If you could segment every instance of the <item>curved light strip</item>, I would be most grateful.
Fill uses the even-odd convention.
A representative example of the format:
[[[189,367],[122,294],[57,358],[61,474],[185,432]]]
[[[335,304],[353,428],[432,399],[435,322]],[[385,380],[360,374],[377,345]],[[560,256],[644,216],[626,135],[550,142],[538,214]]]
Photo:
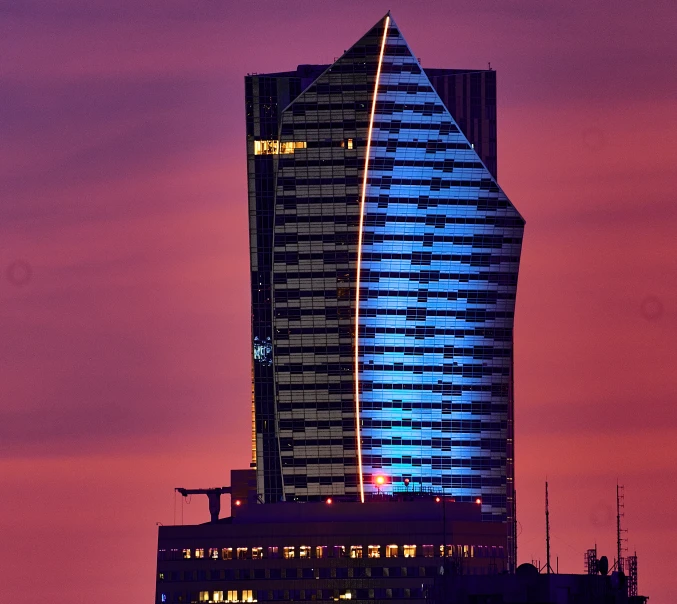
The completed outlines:
[[[355,328],[355,375],[354,379],[355,385],[356,433],[360,496],[360,501],[364,504],[365,498],[362,459],[360,422],[360,395],[359,372],[359,318],[361,263],[363,234],[364,212],[366,201],[369,159],[377,95],[385,46],[390,19],[388,14],[385,19],[384,30],[380,50],[370,117],[368,133],[362,191],[360,205],[360,214],[358,238],[357,273]]]

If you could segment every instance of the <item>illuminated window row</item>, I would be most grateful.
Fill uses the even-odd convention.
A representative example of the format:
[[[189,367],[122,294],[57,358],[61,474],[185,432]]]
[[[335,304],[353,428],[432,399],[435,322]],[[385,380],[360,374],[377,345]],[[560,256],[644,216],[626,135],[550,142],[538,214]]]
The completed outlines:
[[[252,590],[244,590],[240,591],[236,590],[218,591],[200,591],[198,601],[201,602],[217,603],[228,602],[257,602],[254,598]]]
[[[270,559],[280,558],[284,559],[305,558],[323,559],[328,557],[341,558],[345,557],[354,558],[393,558],[402,557],[407,558],[445,556],[444,546],[407,544],[403,545],[390,544],[385,546],[377,545],[335,545],[330,548],[326,546],[268,546],[265,558]],[[158,559],[163,560],[188,559],[235,560],[264,559],[264,547],[259,547],[215,548],[191,548],[164,550],[158,550]],[[503,557],[503,548],[494,546],[470,545],[447,545],[446,557]]]
[[[276,140],[257,140],[253,142],[255,147],[254,151],[255,155],[268,155],[289,154],[293,154],[296,149],[302,149],[307,148],[307,143],[298,141],[296,142],[283,142]]]

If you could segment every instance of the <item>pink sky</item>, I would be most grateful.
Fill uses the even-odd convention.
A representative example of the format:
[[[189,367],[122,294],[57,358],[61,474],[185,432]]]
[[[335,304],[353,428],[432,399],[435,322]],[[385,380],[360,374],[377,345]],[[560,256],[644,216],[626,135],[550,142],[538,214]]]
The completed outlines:
[[[249,313],[243,78],[246,73],[292,69],[299,63],[332,62],[389,9],[424,67],[496,68],[498,76],[499,182],[527,221],[516,318],[516,440],[520,562],[544,558],[543,482],[550,480],[552,550],[562,572],[583,572],[583,551],[597,543],[601,555],[615,556],[615,481],[625,485],[629,547],[639,555],[639,587],[655,603],[677,601],[677,588],[671,576],[677,494],[677,414],[675,403],[677,316],[676,172],[677,156],[676,6],[673,1],[557,3],[536,1],[430,2],[258,2],[149,0],[26,0],[0,5],[0,286],[2,333],[0,340],[0,602],[47,596],[55,604],[94,600],[100,603],[153,601],[156,522],[174,522],[174,487],[225,485],[230,468],[246,467],[249,460]],[[186,523],[208,520],[206,500],[183,507]]]

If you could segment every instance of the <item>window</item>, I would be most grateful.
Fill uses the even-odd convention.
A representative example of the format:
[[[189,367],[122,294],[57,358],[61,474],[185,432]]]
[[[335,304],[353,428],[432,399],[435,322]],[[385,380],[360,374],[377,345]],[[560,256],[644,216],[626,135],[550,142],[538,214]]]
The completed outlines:
[[[242,560],[247,559],[247,556],[248,548],[244,547],[238,547],[237,550],[237,558],[238,560]]]
[[[271,558],[278,558],[279,556],[279,551],[277,546],[269,546],[268,549],[268,557]]]
[[[431,558],[434,557],[434,546],[432,545],[422,545],[422,548],[423,556]]]
[[[263,557],[263,548],[261,547],[253,547],[252,550],[252,559],[262,559]]]
[[[326,551],[327,547],[325,546],[316,546],[315,549],[315,554],[316,558],[320,559],[326,557]]]
[[[183,558],[186,559],[190,559],[191,557],[191,549],[189,548],[184,548],[183,551]]]
[[[237,590],[229,590],[227,593],[227,602],[237,602],[238,600],[238,594]]]
[[[446,557],[452,557],[454,554],[454,546],[452,545],[447,545],[446,548]],[[445,546],[441,545],[439,546],[440,552],[440,557],[445,557]]]
[[[371,558],[380,558],[381,553],[380,550],[380,545],[369,545],[368,548],[368,557]]]
[[[362,547],[361,545],[355,546],[355,545],[350,547],[350,558],[362,558]]]
[[[463,557],[465,558],[469,557],[470,554],[469,547],[468,545],[463,545],[462,554]]]
[[[217,560],[219,557],[219,548],[209,548],[209,558]]]
[[[302,545],[299,549],[299,557],[302,558],[310,558],[311,556],[311,547]]]
[[[210,602],[210,592],[208,591],[200,591],[199,594],[199,602]]]
[[[346,552],[345,547],[346,546],[339,545],[335,545],[334,548],[334,557],[345,557]]]
[[[278,154],[293,154],[296,149],[300,149],[307,148],[307,143],[298,141],[296,142],[281,142],[277,140],[272,140],[262,141],[258,140],[254,142],[254,151],[255,155]]]
[[[194,557],[197,558],[203,559],[204,557],[204,548],[196,548]]]
[[[232,560],[233,556],[233,549],[231,548],[222,548],[221,552],[221,556],[223,560]]]
[[[213,602],[218,603],[224,602],[224,592],[222,591],[214,591],[213,596]]]
[[[293,546],[288,546],[283,548],[283,557],[286,559],[290,559],[295,557],[295,547]]]
[[[242,601],[245,602],[252,602],[254,601],[253,596],[253,591],[251,590],[243,590],[242,593]]]
[[[416,545],[403,545],[403,555],[405,558],[408,557],[415,557],[416,555]]]
[[[386,557],[390,558],[391,557],[398,557],[398,545],[391,544],[386,546]]]

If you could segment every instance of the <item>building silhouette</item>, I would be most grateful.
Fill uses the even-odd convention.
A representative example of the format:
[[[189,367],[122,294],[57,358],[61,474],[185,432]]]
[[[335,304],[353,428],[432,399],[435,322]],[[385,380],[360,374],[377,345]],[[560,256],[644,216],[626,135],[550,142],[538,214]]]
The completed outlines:
[[[512,523],[514,516],[513,453],[513,315],[524,221],[496,182],[496,72],[434,69],[424,71],[389,14],[331,65],[301,65],[296,71],[246,76],[246,99],[250,237],[251,242],[254,442],[258,494],[263,502],[322,500],[329,496],[363,501],[369,497],[413,489],[450,494],[459,502],[481,501],[483,519]]]

